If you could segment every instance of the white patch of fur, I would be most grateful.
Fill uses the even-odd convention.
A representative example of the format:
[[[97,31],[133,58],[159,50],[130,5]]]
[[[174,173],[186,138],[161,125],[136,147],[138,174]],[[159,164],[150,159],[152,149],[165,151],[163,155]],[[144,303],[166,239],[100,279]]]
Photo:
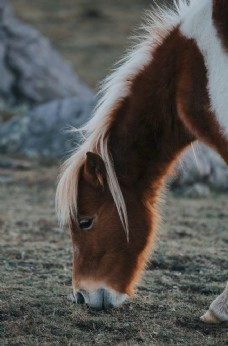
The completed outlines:
[[[57,188],[56,201],[57,212],[61,226],[69,222],[70,215],[77,215],[77,193],[79,172],[86,158],[86,152],[91,151],[100,155],[105,162],[108,178],[108,184],[118,211],[121,220],[128,237],[128,220],[125,202],[114,170],[111,156],[108,150],[108,138],[114,115],[114,111],[120,102],[131,93],[131,88],[135,78],[145,66],[152,62],[153,56],[153,51],[175,27],[181,23],[183,17],[190,13],[195,7],[199,0],[192,0],[189,6],[185,0],[176,0],[176,10],[157,8],[156,13],[149,13],[147,23],[144,27],[144,35],[139,38],[140,42],[129,51],[125,58],[120,61],[119,66],[104,82],[100,93],[101,97],[97,107],[91,120],[80,130],[85,136],[85,141],[65,163],[62,170],[62,174]]]
[[[217,32],[213,22],[212,16],[213,4],[212,0],[200,0],[195,6],[193,10],[189,15],[184,17],[181,27],[181,31],[187,38],[191,38],[195,40],[199,49],[203,55],[208,74],[208,90],[211,101],[212,110],[216,115],[218,121],[224,134],[228,139],[228,55],[223,48],[222,43],[217,34]]]
[[[226,288],[223,293],[214,300],[210,306],[209,310],[206,313],[206,314],[201,317],[201,320],[206,323],[213,323],[228,322],[228,282]]]

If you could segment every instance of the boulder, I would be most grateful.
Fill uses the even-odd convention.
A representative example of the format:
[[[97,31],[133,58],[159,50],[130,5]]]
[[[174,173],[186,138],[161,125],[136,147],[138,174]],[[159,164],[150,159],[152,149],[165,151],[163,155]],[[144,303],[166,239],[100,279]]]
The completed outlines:
[[[11,100],[16,103],[20,102],[34,104],[46,102],[56,99],[77,96],[81,98],[87,98],[92,96],[92,91],[78,79],[70,65],[66,62],[52,46],[49,41],[45,38],[35,29],[29,25],[15,18],[7,0],[0,0],[0,71],[1,75],[0,84],[0,97]]]
[[[91,113],[95,103],[95,99],[91,98],[84,100],[78,97],[68,98],[62,100],[56,100],[34,107],[29,113],[24,116],[17,116],[4,124],[0,129],[0,152],[4,154],[22,155],[31,158],[55,158],[67,156],[80,140],[80,135],[76,133],[70,134],[66,131],[72,126],[77,128],[82,126],[88,119]]]
[[[178,163],[176,169],[176,174],[172,180],[171,185],[173,189],[180,190],[183,192],[187,191],[187,195],[194,194],[194,193],[200,195],[202,190],[202,196],[204,193],[205,197],[208,193],[205,188],[205,185],[219,191],[228,191],[228,167],[220,156],[209,148],[204,145],[200,143],[196,143],[193,147],[191,147],[183,154]],[[186,187],[189,189],[183,191]],[[199,182],[199,185],[194,185]]]
[[[49,41],[31,26],[24,23],[16,18],[7,0],[0,0],[0,71],[1,75],[0,84],[0,153],[19,155],[24,155],[28,157],[45,157],[52,158],[64,156],[74,145],[69,139],[69,135],[64,132],[67,126],[80,126],[89,118],[94,102],[94,94],[90,88],[80,81],[69,64],[59,54],[51,45]],[[75,135],[76,141],[80,137]]]

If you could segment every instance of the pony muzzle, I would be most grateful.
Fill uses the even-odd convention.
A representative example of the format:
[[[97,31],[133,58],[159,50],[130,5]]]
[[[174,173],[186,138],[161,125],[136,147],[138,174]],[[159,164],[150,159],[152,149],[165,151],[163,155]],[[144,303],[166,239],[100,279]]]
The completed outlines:
[[[119,293],[111,289],[103,288],[98,288],[97,290],[93,291],[89,291],[78,289],[80,290],[75,290],[74,294],[75,300],[77,304],[85,304],[89,306],[91,308],[98,311],[103,310],[108,310],[119,306],[127,299],[128,295]]]

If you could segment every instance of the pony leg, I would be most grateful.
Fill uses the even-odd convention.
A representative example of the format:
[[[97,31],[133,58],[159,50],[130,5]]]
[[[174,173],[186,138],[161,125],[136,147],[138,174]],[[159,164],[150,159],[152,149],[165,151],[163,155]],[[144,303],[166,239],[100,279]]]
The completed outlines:
[[[228,282],[225,291],[215,299],[210,306],[209,309],[201,318],[202,321],[209,324],[215,324],[223,322],[228,322]]]

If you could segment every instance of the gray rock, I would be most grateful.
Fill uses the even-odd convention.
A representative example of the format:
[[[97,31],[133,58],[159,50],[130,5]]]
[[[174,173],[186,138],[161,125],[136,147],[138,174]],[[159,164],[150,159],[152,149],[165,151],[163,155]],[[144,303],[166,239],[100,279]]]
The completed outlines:
[[[15,18],[7,0],[0,0],[0,71],[1,75],[0,84],[0,153],[6,153],[24,155],[28,157],[58,157],[62,156],[71,150],[75,143],[70,140],[71,136],[79,142],[79,135],[70,136],[63,132],[67,126],[81,126],[88,118],[94,105],[94,95],[90,88],[84,85],[77,77],[68,63],[63,60],[60,56],[51,46],[48,40],[32,27]]]
[[[15,79],[13,74],[11,70],[9,69],[5,59],[6,57],[6,46],[3,44],[5,43],[0,43],[0,73],[1,77],[0,84],[0,94],[3,95],[9,95],[10,92],[13,88],[14,79]]]
[[[94,98],[91,98],[86,101],[76,97],[60,100],[52,101],[34,108],[26,115],[21,117],[17,116],[3,125],[0,129],[0,151],[3,153],[24,155],[30,158],[36,158],[41,157],[52,158],[61,157],[69,153],[75,147],[76,143],[80,141],[80,135],[75,133],[71,135],[65,131],[71,127],[81,127],[88,119],[94,106],[95,102]]]
[[[14,179],[12,177],[8,176],[0,176],[0,185],[8,185],[14,182]]]
[[[13,118],[14,116],[19,115],[23,115],[27,113],[29,111],[30,107],[29,105],[25,103],[17,104],[12,104],[6,100],[0,99],[0,127],[6,122]]]
[[[1,75],[0,84],[0,96],[4,98],[12,98],[12,94],[15,100],[20,102],[41,103],[60,98],[75,96],[82,98],[88,98],[92,96],[92,91],[77,78],[71,67],[57,52],[51,45],[47,39],[42,36],[39,32],[30,26],[15,18],[9,5],[7,0],[0,0],[0,71]]]
[[[187,197],[192,198],[204,198],[210,196],[211,192],[210,187],[204,184],[196,183],[192,185],[187,187],[183,190],[183,194]]]
[[[185,153],[180,159],[176,169],[177,173],[172,183],[172,187],[175,189],[181,189],[187,186],[191,186],[197,183],[203,184],[223,192],[228,191],[228,167],[220,156],[209,148],[202,144],[196,143],[193,148],[188,149]]]

